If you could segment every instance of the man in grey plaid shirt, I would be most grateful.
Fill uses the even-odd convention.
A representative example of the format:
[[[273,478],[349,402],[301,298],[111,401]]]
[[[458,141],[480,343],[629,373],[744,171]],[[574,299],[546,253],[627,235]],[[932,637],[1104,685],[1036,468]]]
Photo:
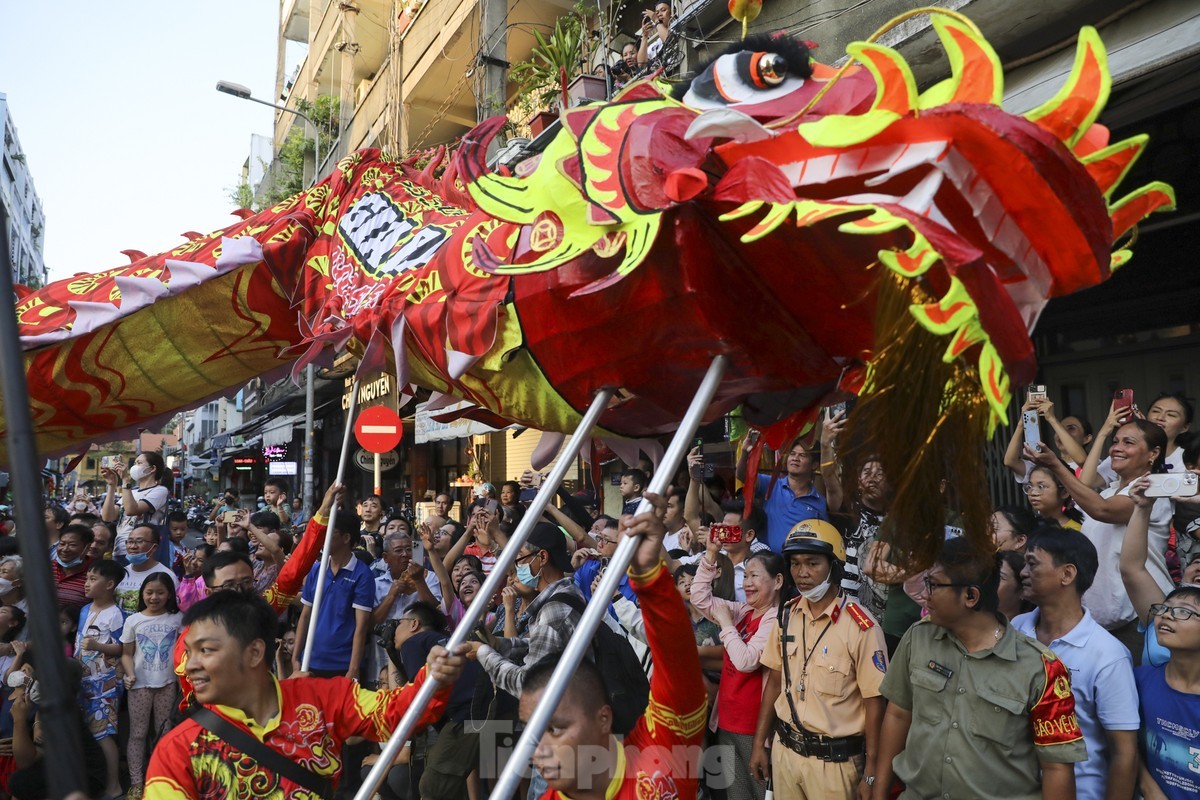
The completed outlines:
[[[524,619],[525,627],[518,638],[499,638],[494,648],[484,644],[472,644],[476,657],[497,688],[519,697],[526,670],[552,652],[562,652],[582,616],[564,602],[547,603],[551,598],[566,592],[582,601],[583,596],[567,573],[570,567],[565,535],[553,524],[543,522],[535,526],[516,561],[519,580],[538,591],[538,597],[530,603]]]

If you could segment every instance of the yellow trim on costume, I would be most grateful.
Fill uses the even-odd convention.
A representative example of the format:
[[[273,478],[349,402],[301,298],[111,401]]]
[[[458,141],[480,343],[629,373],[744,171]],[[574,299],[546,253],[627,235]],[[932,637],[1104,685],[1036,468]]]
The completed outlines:
[[[614,740],[617,748],[617,761],[612,779],[606,789],[605,800],[615,800],[619,793],[624,783],[626,767],[626,761],[623,744]],[[563,792],[557,792],[558,796],[563,800],[572,800],[572,798]]]
[[[661,724],[684,739],[697,736],[705,726],[708,718],[707,701],[701,703],[693,712],[686,714],[679,714],[673,711],[670,706],[658,702],[652,694],[643,717],[649,732],[653,735],[656,725]]]
[[[319,512],[315,513],[312,519],[319,525],[328,525],[328,517],[321,514]]]
[[[646,573],[642,574],[634,572],[632,566],[627,570],[627,574],[630,579],[638,585],[647,585],[657,578],[661,571],[666,568],[665,561],[660,559],[657,565]]]
[[[280,723],[283,705],[281,688],[278,679],[271,675],[276,695],[278,711],[265,725],[259,725],[256,720],[249,717],[240,709],[229,706],[217,704],[213,708],[223,715],[234,721],[245,725],[253,735],[261,741],[265,738],[266,734],[276,729]]]
[[[168,777],[158,776],[148,780],[144,789],[143,800],[187,800],[190,796],[178,782]]]

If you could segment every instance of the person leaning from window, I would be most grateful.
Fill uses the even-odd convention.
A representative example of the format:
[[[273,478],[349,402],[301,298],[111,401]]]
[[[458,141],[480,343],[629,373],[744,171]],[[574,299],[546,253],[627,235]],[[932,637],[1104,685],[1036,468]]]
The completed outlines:
[[[638,67],[644,70],[653,71],[660,68],[668,74],[678,67],[682,57],[677,37],[671,32],[672,13],[670,3],[665,0],[659,0],[652,9],[644,9],[641,30],[641,38],[637,55]]]
[[[900,800],[939,796],[1004,798],[1014,800],[1071,800],[1075,797],[1074,764],[1088,757],[1076,714],[1068,670],[1049,648],[1015,630],[998,611],[999,555],[975,552],[966,537],[948,540],[926,578],[928,616],[912,626],[900,642],[880,689],[889,702],[884,718],[872,798],[885,800],[891,796],[893,776],[906,784]]]

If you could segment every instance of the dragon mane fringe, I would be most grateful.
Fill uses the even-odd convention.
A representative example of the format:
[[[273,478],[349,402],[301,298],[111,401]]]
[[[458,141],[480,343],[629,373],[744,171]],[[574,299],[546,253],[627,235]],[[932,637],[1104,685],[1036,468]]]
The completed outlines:
[[[935,563],[944,541],[944,531],[951,508],[960,512],[966,537],[981,556],[995,551],[988,524],[992,509],[986,479],[983,446],[987,436],[989,409],[973,367],[965,367],[960,359],[944,362],[945,340],[923,329],[910,312],[910,305],[933,301],[916,283],[889,272],[881,280],[876,313],[877,343],[866,383],[842,433],[842,459],[850,482],[859,473],[848,471],[871,458],[878,458],[895,493],[880,538],[892,546],[892,560],[911,574]]]

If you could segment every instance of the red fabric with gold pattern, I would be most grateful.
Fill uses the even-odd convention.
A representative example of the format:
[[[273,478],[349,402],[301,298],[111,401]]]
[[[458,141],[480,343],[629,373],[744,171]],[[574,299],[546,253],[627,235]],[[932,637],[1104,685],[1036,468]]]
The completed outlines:
[[[1041,697],[1030,712],[1035,745],[1046,746],[1069,743],[1082,739],[1082,733],[1076,717],[1074,697],[1071,690],[1069,673],[1062,661],[1055,656],[1043,654],[1043,661],[1045,672],[1045,688]]]

